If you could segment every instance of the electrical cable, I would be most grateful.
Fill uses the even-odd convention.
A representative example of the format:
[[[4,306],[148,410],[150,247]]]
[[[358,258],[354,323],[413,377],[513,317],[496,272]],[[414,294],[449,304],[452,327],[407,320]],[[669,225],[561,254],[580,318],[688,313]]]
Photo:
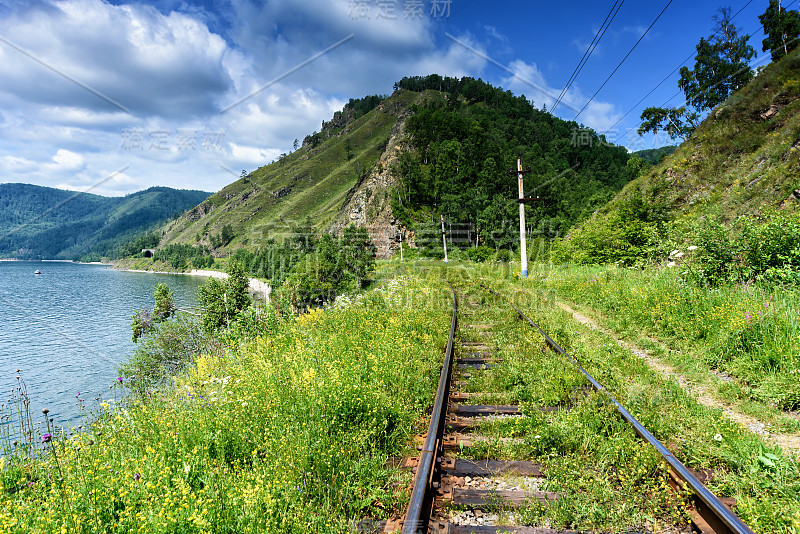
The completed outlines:
[[[697,55],[694,51],[663,79],[649,92],[643,97],[633,106],[619,119],[602,133],[607,133],[617,125],[635,109],[648,97],[665,82],[687,62],[693,57]],[[748,2],[733,15],[730,20],[734,20],[753,0],[748,0]],[[718,34],[720,30],[718,30],[710,37],[712,38]]]
[[[560,102],[566,95],[568,90],[597,46],[613,20],[621,8],[624,1],[615,0],[609,12],[580,61],[573,71],[550,111],[551,115]],[[609,21],[609,16],[612,19]]]
[[[631,49],[606,79],[603,83],[576,115],[572,120],[576,120],[581,113],[585,110],[594,98],[611,78],[640,43],[661,16],[671,4],[673,0],[669,0],[669,1],[659,14],[633,46]]]

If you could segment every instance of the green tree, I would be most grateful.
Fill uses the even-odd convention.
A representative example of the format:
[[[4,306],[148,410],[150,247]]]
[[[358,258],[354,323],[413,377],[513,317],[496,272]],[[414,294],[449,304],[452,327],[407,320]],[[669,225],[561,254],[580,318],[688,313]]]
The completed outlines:
[[[175,312],[176,308],[174,304],[173,293],[167,285],[163,283],[159,283],[154,292],[155,306],[153,310],[153,317],[156,322],[160,322],[172,316]]]
[[[251,305],[251,299],[248,293],[249,284],[249,280],[242,264],[236,261],[231,261],[227,269],[227,272],[229,276],[226,280],[226,284],[228,307],[235,316]]]
[[[232,239],[233,239],[235,235],[231,225],[227,224],[222,227],[220,235],[221,242],[222,246],[229,244]]]
[[[739,30],[732,22],[730,8],[723,6],[713,18],[716,23],[713,35],[707,39],[702,37],[696,48],[695,68],[681,67],[679,86],[685,93],[687,102],[699,110],[711,109],[723,102],[732,94],[752,79],[753,73],[747,62],[755,56],[755,51],[748,43],[749,35],[739,35]]]
[[[353,157],[352,147],[351,142],[349,137],[348,137],[345,142],[345,153],[347,160],[351,160]]]
[[[759,16],[766,38],[762,40],[762,51],[771,51],[771,57],[773,61],[777,61],[796,45],[800,34],[800,14],[797,10],[789,11],[781,7],[779,0],[770,0],[769,5],[765,12]]]
[[[333,300],[342,284],[343,273],[337,266],[337,245],[333,238],[330,234],[324,234],[319,240],[315,253],[306,255],[302,260],[295,264],[291,272],[282,285],[281,292],[297,309],[302,310],[315,306],[321,306],[325,303]]]
[[[135,311],[133,316],[131,325],[132,331],[132,339],[135,343],[143,336],[150,332],[156,324],[160,323],[173,316],[176,310],[173,300],[173,293],[166,284],[159,283],[154,292],[155,307],[152,311],[147,308],[140,309]]]
[[[151,330],[154,325],[150,311],[147,307],[139,310],[135,310],[132,319],[131,327],[132,329],[132,340],[135,344],[140,338]]]
[[[677,108],[668,108],[650,107],[645,109],[640,116],[642,123],[638,129],[638,133],[640,136],[648,132],[656,133],[659,131],[664,131],[673,139],[680,138],[685,140],[689,138],[698,125],[699,117],[699,113],[690,111],[684,106]]]
[[[224,281],[211,277],[206,283],[198,289],[198,298],[203,306],[201,317],[204,329],[210,333],[225,327],[237,319],[240,314],[250,305],[251,301],[248,291],[249,281],[241,264],[235,260],[229,263],[227,271],[228,277]]]
[[[376,248],[370,239],[366,229],[352,224],[345,228],[340,239],[340,259],[343,268],[351,273],[355,277],[357,286],[360,287],[367,275],[374,265]]]

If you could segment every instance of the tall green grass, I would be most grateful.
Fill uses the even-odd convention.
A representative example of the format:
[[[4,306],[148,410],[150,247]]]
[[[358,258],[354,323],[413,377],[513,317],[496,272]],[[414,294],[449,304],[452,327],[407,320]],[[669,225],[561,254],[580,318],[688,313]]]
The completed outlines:
[[[0,477],[0,532],[84,533],[267,532],[347,532],[353,522],[365,516],[382,517],[399,512],[405,482],[389,459],[403,455],[415,424],[433,398],[449,323],[449,312],[439,299],[440,282],[400,278],[339,308],[313,312],[276,325],[269,334],[251,342],[229,338],[224,356],[201,356],[168,387],[114,408],[106,402],[99,418],[74,435],[36,436],[34,450],[25,451],[6,442]]]
[[[800,409],[800,306],[798,290],[792,287],[730,284],[714,288],[702,287],[687,282],[681,268],[623,269],[612,267],[538,268],[534,274],[536,281],[555,290],[558,295],[601,312],[615,329],[641,331],[669,342],[677,348],[689,350],[712,368],[728,373],[737,379],[747,396],[783,409]]]
[[[685,501],[665,489],[666,471],[662,458],[627,425],[604,396],[587,387],[573,363],[547,347],[542,336],[508,309],[507,305],[484,292],[483,302],[496,310],[492,323],[496,324],[498,350],[503,359],[502,367],[479,378],[475,391],[496,391],[505,388],[513,401],[520,402],[527,416],[524,420],[487,423],[488,434],[521,437],[518,444],[501,444],[498,439],[479,453],[480,457],[526,459],[544,463],[547,476],[544,489],[561,493],[564,497],[549,507],[529,507],[521,512],[525,520],[555,528],[616,532],[668,530],[685,518]],[[585,368],[686,466],[714,473],[709,488],[720,497],[734,497],[737,502],[735,511],[756,533],[777,532],[791,534],[800,531],[800,462],[787,453],[723,415],[722,408],[704,406],[675,381],[650,368],[647,363],[604,333],[580,324],[557,306],[551,293],[535,278],[522,281],[490,275],[489,284],[518,305],[560,345],[579,360]],[[540,413],[538,406],[561,405],[573,408],[552,413]],[[501,432],[494,432],[497,425],[505,425]]]

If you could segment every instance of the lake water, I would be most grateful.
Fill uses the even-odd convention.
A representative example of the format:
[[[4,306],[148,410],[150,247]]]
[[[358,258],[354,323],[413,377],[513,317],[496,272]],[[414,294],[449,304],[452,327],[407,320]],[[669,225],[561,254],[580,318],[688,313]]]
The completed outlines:
[[[113,397],[114,391],[108,390],[117,377],[117,366],[133,349],[130,324],[133,310],[153,306],[153,290],[160,283],[166,283],[174,293],[175,304],[179,307],[196,306],[196,288],[206,282],[204,277],[123,272],[105,266],[76,264],[67,262],[0,262],[0,396],[0,402],[6,402],[10,391],[17,386],[16,375],[20,375],[26,383],[34,419],[41,418],[41,408],[48,407],[56,425],[73,425],[80,419],[77,394],[91,407],[96,396]],[[43,274],[34,274],[37,269]]]

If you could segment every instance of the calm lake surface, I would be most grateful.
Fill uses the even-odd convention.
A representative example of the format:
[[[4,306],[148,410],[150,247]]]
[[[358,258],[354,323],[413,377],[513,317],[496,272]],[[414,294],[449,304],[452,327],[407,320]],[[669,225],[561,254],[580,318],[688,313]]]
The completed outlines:
[[[112,398],[117,391],[109,389],[117,377],[117,367],[133,349],[130,326],[133,310],[153,306],[153,290],[160,283],[165,283],[173,290],[176,306],[196,306],[196,289],[206,281],[203,277],[124,272],[116,271],[107,266],[74,264],[67,262],[0,262],[0,396],[0,402],[6,402],[19,374],[26,383],[34,419],[42,418],[41,409],[47,407],[56,425],[74,426],[80,419],[77,395],[84,400],[88,409],[96,405],[95,397]],[[43,274],[35,275],[37,269]]]

